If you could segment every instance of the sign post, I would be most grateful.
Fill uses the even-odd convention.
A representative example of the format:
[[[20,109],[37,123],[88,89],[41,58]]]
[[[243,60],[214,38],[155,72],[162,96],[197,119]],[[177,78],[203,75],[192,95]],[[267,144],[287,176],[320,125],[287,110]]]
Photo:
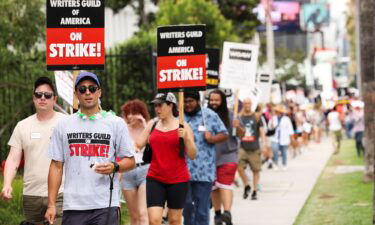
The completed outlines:
[[[189,90],[206,90],[206,65],[205,32],[205,25],[182,25],[180,26],[168,26],[158,27],[157,32],[157,50],[158,54],[157,61],[157,86],[158,92],[179,92],[178,100],[179,98],[179,122],[181,128],[184,124],[184,107],[183,103],[184,97],[184,91]],[[180,156],[184,158],[184,146],[183,139],[180,137]]]

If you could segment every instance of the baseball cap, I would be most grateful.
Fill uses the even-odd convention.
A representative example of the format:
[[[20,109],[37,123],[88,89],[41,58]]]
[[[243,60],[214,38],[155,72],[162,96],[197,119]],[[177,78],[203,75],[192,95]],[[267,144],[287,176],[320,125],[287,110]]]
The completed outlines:
[[[50,78],[46,77],[42,76],[44,77],[40,77],[35,81],[34,86],[34,91],[41,85],[46,84],[50,87],[55,95],[56,95],[56,91],[52,81]]]
[[[177,104],[177,102],[176,98],[174,94],[170,92],[166,93],[159,93],[155,96],[154,100],[151,101],[151,103],[156,104],[165,102],[169,102],[172,103]]]
[[[100,87],[100,83],[98,78],[94,73],[88,72],[80,72],[76,79],[74,87],[78,87],[77,86],[81,81],[89,79],[93,81]]]

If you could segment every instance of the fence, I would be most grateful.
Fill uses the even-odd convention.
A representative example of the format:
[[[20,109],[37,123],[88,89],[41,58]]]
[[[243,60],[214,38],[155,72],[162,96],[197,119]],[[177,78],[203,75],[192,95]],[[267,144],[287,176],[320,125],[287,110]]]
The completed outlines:
[[[136,98],[143,100],[148,104],[153,97],[156,89],[155,82],[155,55],[151,46],[142,51],[129,53],[124,53],[122,49],[109,50],[106,55],[105,71],[96,71],[101,80],[102,90],[102,96],[101,100],[103,109],[108,110],[113,110],[119,115],[121,106],[126,100],[130,100]],[[32,103],[32,94],[33,84],[37,77],[45,75],[53,78],[53,73],[45,72],[45,60],[42,56],[41,58],[31,60],[18,68],[19,72],[19,76],[12,75],[5,72],[0,79],[0,109],[2,110],[0,115],[0,162],[6,159],[9,151],[9,147],[7,143],[17,122],[36,112]],[[36,71],[34,67],[41,67]]]

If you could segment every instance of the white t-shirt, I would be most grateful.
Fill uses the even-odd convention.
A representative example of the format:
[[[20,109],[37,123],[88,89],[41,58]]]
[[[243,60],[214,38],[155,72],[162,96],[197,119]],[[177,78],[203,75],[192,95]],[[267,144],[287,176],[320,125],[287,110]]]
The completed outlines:
[[[134,157],[134,145],[125,122],[122,118],[116,116],[110,113],[94,120],[83,119],[76,113],[59,122],[52,135],[51,143],[48,152],[50,158],[57,161],[64,162],[64,171],[65,177],[63,210],[85,210],[105,208],[108,207],[110,196],[110,180],[109,175],[104,175],[96,173],[90,166],[95,163],[111,162],[115,161],[115,157],[123,158],[126,157]],[[114,175],[114,188],[112,192],[112,201],[111,206],[115,207],[119,205],[119,189],[118,176]]]
[[[333,111],[328,114],[329,130],[334,131],[341,130],[342,128],[341,122],[339,118],[339,113],[337,111]]]
[[[276,128],[275,134],[274,141],[280,144],[281,145],[289,145],[290,143],[290,136],[294,134],[293,126],[291,121],[289,117],[284,115],[279,119],[278,120],[279,125]]]
[[[40,196],[44,197],[48,196],[48,188],[47,184],[49,168],[51,160],[47,156],[48,145],[49,145],[52,132],[58,121],[67,116],[56,111],[55,114],[49,121],[38,121],[36,114],[35,114],[17,123],[12,135],[8,143],[8,145],[17,149],[23,150],[25,162],[24,171],[24,184],[23,195]],[[62,186],[59,191],[62,192]]]

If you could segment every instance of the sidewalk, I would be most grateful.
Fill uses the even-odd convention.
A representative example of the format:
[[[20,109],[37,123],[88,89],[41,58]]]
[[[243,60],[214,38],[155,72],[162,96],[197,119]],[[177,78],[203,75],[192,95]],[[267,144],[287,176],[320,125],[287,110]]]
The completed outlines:
[[[258,194],[258,201],[250,200],[250,196],[245,201],[242,197],[243,191],[242,183],[239,188],[234,188],[234,198],[232,210],[233,225],[292,225],[298,215],[314,186],[317,180],[325,166],[333,151],[332,145],[329,138],[324,138],[320,144],[312,142],[309,145],[309,149],[294,159],[288,156],[288,167],[287,171],[263,169],[261,175],[261,190]],[[211,218],[210,223],[213,224],[213,211],[211,211]]]

